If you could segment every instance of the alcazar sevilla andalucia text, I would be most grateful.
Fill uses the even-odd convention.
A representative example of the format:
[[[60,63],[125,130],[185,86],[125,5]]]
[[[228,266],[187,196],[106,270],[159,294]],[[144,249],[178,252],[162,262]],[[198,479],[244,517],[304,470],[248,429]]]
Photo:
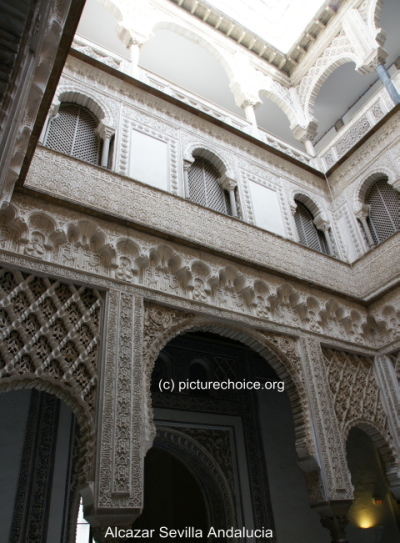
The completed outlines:
[[[400,543],[400,0],[0,0],[0,543],[189,543]]]

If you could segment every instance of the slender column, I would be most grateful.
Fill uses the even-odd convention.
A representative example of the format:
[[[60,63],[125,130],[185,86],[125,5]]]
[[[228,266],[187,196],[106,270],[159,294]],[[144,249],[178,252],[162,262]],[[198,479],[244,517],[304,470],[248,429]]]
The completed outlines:
[[[334,254],[332,243],[329,232],[330,228],[329,227],[327,228],[321,228],[321,229],[324,234],[328,249],[328,252],[330,256],[333,256]]]
[[[111,136],[106,136],[103,140],[103,144],[101,162],[101,166],[104,167],[108,167],[109,153]]]
[[[253,126],[257,127],[257,121],[256,119],[254,105],[250,103],[246,103],[246,105],[244,107],[246,118]]]
[[[184,178],[184,190],[185,194],[184,195],[186,199],[190,199],[189,183],[189,179],[188,174],[193,162],[192,162],[188,160],[184,160],[183,162]]]
[[[228,191],[230,200],[232,215],[232,216],[237,217],[238,215],[237,207],[236,203],[235,194],[235,189],[237,185],[236,181],[227,177],[224,177],[226,178],[222,181],[222,185],[224,189]]]
[[[368,244],[370,247],[374,247],[375,245],[367,220],[367,218],[369,214],[369,206],[367,205],[363,205],[361,209],[356,213],[356,217],[360,220],[362,227],[367,239]]]
[[[229,188],[228,192],[229,192],[230,203],[231,205],[232,214],[235,218],[238,215],[237,210],[236,201],[235,197],[234,188]]]
[[[132,40],[129,47],[130,59],[131,62],[130,75],[136,78],[138,77],[139,71],[139,62],[140,50],[142,43],[136,40]]]
[[[375,69],[378,76],[381,81],[385,87],[385,88],[394,104],[396,105],[400,103],[400,96],[390,77],[390,76],[384,64],[378,64]]]
[[[108,167],[109,159],[110,144],[111,138],[114,134],[115,130],[111,127],[104,125],[102,120],[96,130],[99,136],[103,141],[102,153],[101,160],[101,166],[106,168]]]
[[[332,242],[329,234],[330,226],[329,222],[322,217],[320,213],[314,220],[314,223],[318,229],[322,231],[324,234],[328,250],[328,254],[333,257],[334,253]]]
[[[45,122],[39,139],[39,143],[44,144],[48,128],[51,121],[58,113],[60,105],[59,101],[58,103],[53,103],[50,109],[47,117]]]
[[[305,140],[304,144],[305,146],[306,151],[310,156],[315,157],[315,150],[313,144],[311,140]]]
[[[247,121],[251,124],[251,133],[254,137],[258,137],[258,127],[255,112],[255,108],[261,103],[249,98],[248,99],[244,99],[240,105],[240,107],[244,110]]]

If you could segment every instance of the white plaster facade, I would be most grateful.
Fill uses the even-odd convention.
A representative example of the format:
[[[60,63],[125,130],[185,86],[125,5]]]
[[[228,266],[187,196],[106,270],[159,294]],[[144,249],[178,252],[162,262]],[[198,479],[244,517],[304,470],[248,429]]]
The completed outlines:
[[[244,47],[203,21],[200,1],[188,13],[188,2],[148,1],[107,0],[102,3],[120,20],[119,36],[131,53],[130,62],[78,37],[54,96],[47,123],[23,186],[3,193],[0,237],[3,321],[0,373],[0,390],[37,387],[62,399],[75,413],[80,428],[75,483],[83,498],[86,516],[100,541],[107,526],[129,526],[143,508],[143,462],[155,436],[150,390],[151,371],[160,351],[173,338],[188,331],[207,331],[240,341],[265,358],[286,385],[293,413],[297,459],[306,476],[309,501],[321,516],[334,542],[344,541],[345,516],[354,496],[346,455],[346,439],[352,427],[360,427],[371,436],[384,461],[391,492],[400,501],[400,411],[399,356],[400,345],[399,232],[371,249],[359,223],[368,189],[377,178],[384,178],[397,192],[400,187],[400,147],[399,110],[383,87],[314,157],[257,128],[251,113],[263,95],[276,102],[288,117],[295,139],[310,142],[315,132],[314,104],[323,82],[343,62],[354,61],[359,72],[368,72],[385,59],[383,34],[377,25],[380,3],[372,0],[343,2],[313,44],[295,61],[291,52],[276,66],[271,48],[255,56],[250,43]],[[247,121],[137,67],[139,48],[157,28],[169,28],[205,47],[225,67],[237,105],[246,110]],[[114,138],[111,160],[98,167],[45,147],[46,135],[63,102],[79,104],[91,111],[99,123],[98,132],[104,141]],[[190,202],[184,176],[196,157],[203,157],[217,168],[225,185],[236,191],[238,219]],[[306,205],[331,244],[331,256],[300,245],[294,216],[297,201]],[[55,337],[53,329],[59,319],[63,324]],[[398,89],[400,80],[397,72],[391,80]],[[27,319],[34,321],[32,332],[27,332]],[[44,301],[51,300],[52,309],[44,310]],[[73,530],[64,539],[73,541]],[[70,516],[76,513],[76,498]]]

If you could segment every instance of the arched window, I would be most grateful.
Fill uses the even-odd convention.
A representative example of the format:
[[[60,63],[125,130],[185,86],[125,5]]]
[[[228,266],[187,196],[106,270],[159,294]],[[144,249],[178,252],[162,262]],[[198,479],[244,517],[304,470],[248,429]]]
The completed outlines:
[[[317,229],[314,223],[314,219],[311,213],[305,205],[299,201],[295,199],[296,207],[296,211],[294,216],[300,243],[305,246],[325,254],[328,254],[324,233]]]
[[[381,179],[374,183],[369,190],[366,197],[366,204],[370,206],[368,222],[374,242],[377,244],[381,243],[400,229],[400,194],[394,188],[389,185],[385,179]]]
[[[232,214],[228,193],[224,190],[219,181],[220,175],[219,171],[209,162],[201,157],[197,157],[191,166],[188,173],[189,195],[191,201],[219,212],[230,215]]]
[[[93,164],[99,164],[100,160],[101,145],[101,141],[96,132],[98,121],[92,113],[82,106],[72,103],[65,103],[60,105],[59,112],[50,122],[45,143],[49,148]]]

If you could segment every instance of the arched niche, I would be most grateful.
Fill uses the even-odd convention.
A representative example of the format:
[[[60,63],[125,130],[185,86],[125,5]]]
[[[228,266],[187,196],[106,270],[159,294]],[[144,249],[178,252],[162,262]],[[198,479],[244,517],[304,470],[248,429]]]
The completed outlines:
[[[323,144],[325,134],[332,129],[331,138],[336,132],[334,127],[335,123],[341,119],[345,122],[351,118],[367,101],[371,97],[367,91],[371,85],[375,83],[378,78],[375,72],[365,75],[359,74],[355,69],[355,63],[343,60],[324,81],[316,96],[314,108],[314,116],[318,122],[318,130],[314,142]]]
[[[262,102],[260,106],[255,111],[258,127],[277,137],[299,149],[304,150],[304,146],[302,143],[295,139],[290,128],[290,122],[287,116],[283,111],[276,103],[266,96],[260,93]]]
[[[127,59],[129,59],[129,50],[123,44],[117,35],[117,27],[122,15],[115,12],[115,6],[110,4],[108,8],[95,0],[87,0],[77,31],[77,34]]]
[[[139,65],[146,69],[178,85],[199,96],[244,118],[244,111],[235,104],[234,97],[229,87],[229,79],[223,67],[213,55],[204,48],[186,37],[178,34],[167,28],[155,28],[154,37],[142,47],[139,59]]]
[[[0,495],[8,498],[2,501],[0,512],[0,521],[5,539],[12,541],[71,541],[75,533],[75,526],[78,507],[77,461],[79,457],[79,430],[76,418],[71,408],[53,394],[35,389],[20,389],[0,393]]]
[[[386,445],[374,429],[367,427],[362,428],[354,427],[349,432],[346,445],[348,466],[350,471],[354,488],[354,501],[348,512],[349,524],[346,532],[351,543],[362,543],[366,541],[376,541],[382,543],[390,543],[399,540],[400,534],[398,525],[400,518],[398,507],[391,493],[385,474],[386,467],[383,458],[378,451],[374,441],[380,439],[380,443]],[[374,436],[374,440],[370,436]]]

